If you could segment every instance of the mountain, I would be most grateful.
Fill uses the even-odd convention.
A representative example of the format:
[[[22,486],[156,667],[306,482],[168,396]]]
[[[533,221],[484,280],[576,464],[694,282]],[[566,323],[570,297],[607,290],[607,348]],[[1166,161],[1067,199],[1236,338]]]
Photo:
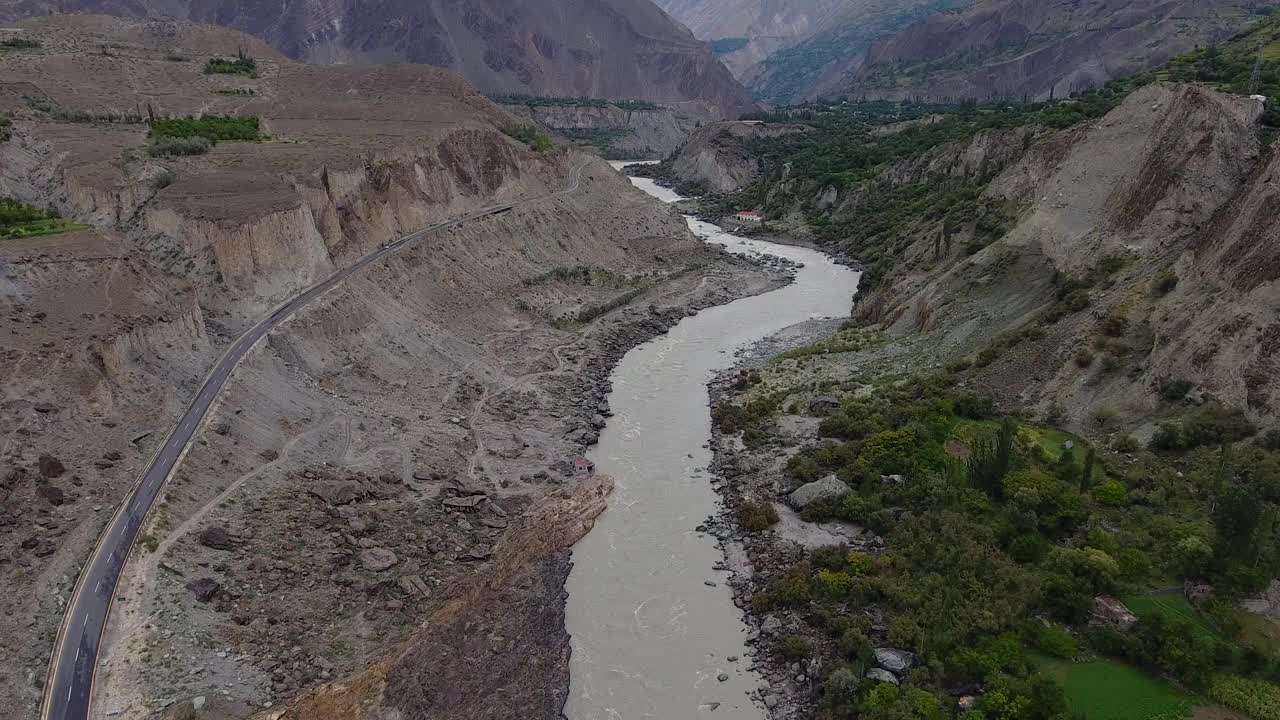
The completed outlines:
[[[933,14],[896,33],[880,38],[863,54],[829,70],[822,81],[806,89],[810,97],[823,93],[839,93],[888,99],[923,97],[934,99],[1063,94],[1089,88],[1157,66],[1177,54],[1230,37],[1279,4],[1273,0],[1066,0],[1050,3],[1035,0],[984,0],[962,11]]]
[[[454,69],[483,92],[631,99],[680,104],[687,112],[708,117],[734,117],[751,108],[751,98],[719,61],[687,30],[647,0],[538,0],[513,5],[495,0],[373,0],[325,0],[295,4],[242,0],[5,0],[0,3],[0,23],[43,14],[94,13],[129,16],[173,16],[235,28],[259,36],[291,58],[320,63],[413,62]]]
[[[657,0],[663,9],[690,28],[698,38],[709,41],[709,46],[743,83],[748,85],[758,97],[781,103],[803,96],[808,87],[822,78],[825,70],[851,57],[858,57],[875,39],[902,28],[918,18],[941,10],[968,5],[973,0]]]
[[[778,50],[795,44],[823,29],[849,4],[848,0],[656,0],[663,9],[689,28],[698,38],[709,41],[709,46],[739,79],[749,83],[759,63]]]

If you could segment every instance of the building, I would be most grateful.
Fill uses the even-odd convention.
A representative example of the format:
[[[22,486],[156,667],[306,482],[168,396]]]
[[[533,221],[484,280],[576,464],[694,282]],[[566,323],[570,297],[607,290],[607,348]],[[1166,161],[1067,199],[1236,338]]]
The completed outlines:
[[[1105,595],[1094,597],[1093,608],[1093,615],[1100,620],[1113,626],[1122,631],[1127,632],[1138,622],[1138,618],[1117,598]]]
[[[735,217],[739,222],[752,223],[761,223],[763,219],[762,215],[757,211],[752,211],[740,211],[736,213]]]
[[[594,465],[591,461],[584,458],[578,458],[574,460],[573,465],[574,473],[578,475],[588,475],[594,472]]]

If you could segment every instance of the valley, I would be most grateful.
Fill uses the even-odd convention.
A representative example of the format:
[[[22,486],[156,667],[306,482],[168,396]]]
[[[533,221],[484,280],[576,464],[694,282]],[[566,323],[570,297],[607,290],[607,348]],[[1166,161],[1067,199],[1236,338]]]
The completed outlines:
[[[798,720],[1276,720],[1280,701],[1280,243],[1275,144],[1280,136],[1280,25],[1269,2],[826,2],[790,0],[547,0],[517,7],[434,1],[415,7],[50,3],[2,2],[0,6],[0,484],[0,698],[21,720],[589,720],[639,717]]]

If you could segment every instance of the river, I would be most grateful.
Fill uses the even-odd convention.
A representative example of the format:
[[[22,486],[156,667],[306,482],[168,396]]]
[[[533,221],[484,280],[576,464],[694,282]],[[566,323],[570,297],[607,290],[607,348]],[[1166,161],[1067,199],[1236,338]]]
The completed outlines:
[[[716,511],[718,501],[707,472],[711,421],[707,385],[715,372],[734,364],[734,351],[796,323],[815,318],[846,316],[860,275],[817,251],[734,236],[715,225],[687,218],[693,233],[734,253],[767,253],[803,263],[793,283],[777,290],[705,310],[680,322],[667,333],[630,351],[614,370],[609,401],[613,414],[590,456],[599,472],[614,478],[616,485],[607,510],[573,550],[574,566],[567,583],[566,625],[572,644],[570,693],[565,710],[568,720],[683,720],[714,712],[714,719],[759,720],[765,715],[750,697],[761,684],[746,655],[746,624],[725,583],[728,573],[712,570],[724,557],[713,538],[694,529]],[[632,178],[633,184],[667,203],[681,198],[647,179]]]

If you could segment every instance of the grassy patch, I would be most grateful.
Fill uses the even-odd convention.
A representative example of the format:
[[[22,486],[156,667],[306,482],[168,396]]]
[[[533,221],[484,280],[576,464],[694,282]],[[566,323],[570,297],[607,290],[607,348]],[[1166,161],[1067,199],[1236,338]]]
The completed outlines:
[[[530,107],[585,107],[604,108],[612,105],[625,110],[635,111],[656,110],[658,107],[656,103],[642,100],[612,100],[587,97],[537,96],[518,94],[500,94],[488,96],[494,103],[509,105],[524,105]]]
[[[148,137],[156,141],[166,138],[190,138],[201,137],[213,144],[222,141],[255,141],[260,139],[259,119],[254,116],[206,115],[198,118],[191,117],[160,119],[152,121]]]
[[[62,218],[56,210],[39,208],[27,205],[12,199],[0,197],[0,240],[55,234],[72,230],[84,229],[92,226],[68,222]]]
[[[1088,720],[1148,720],[1184,717],[1190,708],[1190,700],[1185,694],[1175,688],[1125,664],[1108,660],[1079,663],[1050,660],[1043,660],[1042,669],[1061,684],[1065,693],[1069,711]]]
[[[503,132],[509,136],[528,145],[530,149],[539,152],[546,152],[552,149],[553,145],[549,136],[535,125],[523,124],[522,125],[506,126],[502,128]]]
[[[1217,634],[1201,615],[1186,599],[1180,592],[1169,594],[1149,594],[1124,596],[1123,601],[1129,609],[1141,619],[1155,613],[1162,613],[1168,616],[1184,619],[1190,622],[1197,634],[1216,639]]]
[[[1280,656],[1280,623],[1247,611],[1237,608],[1233,616],[1240,626],[1240,642],[1270,656]]]
[[[211,58],[205,63],[204,74],[225,74],[240,75],[252,78],[258,77],[258,72],[256,61],[241,49],[235,59],[226,59],[218,57]]]
[[[1221,675],[1214,679],[1210,692],[1213,699],[1256,720],[1280,720],[1280,686],[1262,680],[1250,679],[1228,675]]]

